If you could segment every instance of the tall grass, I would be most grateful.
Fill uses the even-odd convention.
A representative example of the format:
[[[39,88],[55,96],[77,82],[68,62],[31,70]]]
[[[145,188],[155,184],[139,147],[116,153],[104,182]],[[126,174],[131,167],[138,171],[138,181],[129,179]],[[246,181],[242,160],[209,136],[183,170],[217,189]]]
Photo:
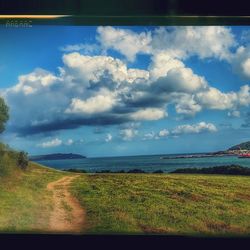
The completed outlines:
[[[44,232],[48,231],[48,226],[50,214],[53,208],[52,194],[47,189],[47,184],[52,181],[56,180],[67,174],[67,173],[40,166],[37,164],[30,162],[26,168],[22,168],[18,162],[20,154],[19,152],[13,150],[6,145],[0,143],[0,232]]]
[[[19,170],[17,164],[18,152],[17,152],[13,150],[7,145],[0,143],[0,177],[5,177],[10,175],[14,172]]]

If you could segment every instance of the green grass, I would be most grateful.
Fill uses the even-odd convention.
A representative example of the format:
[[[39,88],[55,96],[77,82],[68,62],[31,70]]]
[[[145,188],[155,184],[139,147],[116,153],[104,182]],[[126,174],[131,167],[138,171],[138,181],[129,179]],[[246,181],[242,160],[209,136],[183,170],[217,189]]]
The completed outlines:
[[[88,233],[153,233],[221,236],[222,235],[250,235],[250,178],[243,176],[195,175],[171,174],[84,174],[79,178],[75,179],[71,191],[78,199],[87,212],[87,222],[89,226]]]
[[[46,188],[48,183],[58,179],[66,174],[66,173],[40,166],[34,163],[30,163],[28,169],[24,171],[17,168],[13,161],[8,170],[11,169],[7,175],[0,177],[0,231],[3,232],[45,232],[48,227],[50,213],[52,210],[52,195]]]
[[[185,174],[81,174],[79,178],[75,178],[70,188],[72,193],[86,210],[87,215],[86,220],[87,233],[101,234],[106,233],[122,233],[129,234],[154,233],[190,235],[228,236],[237,235],[250,236],[250,176],[236,176]],[[71,173],[59,171],[41,166],[31,162],[26,170],[22,170],[17,164],[17,153],[0,144],[0,232],[18,233],[23,232],[39,232],[44,233],[48,232],[49,218],[53,208],[52,193],[47,190],[47,184]],[[71,208],[65,203],[61,203],[62,207],[69,213],[67,220],[71,220],[70,213]]]

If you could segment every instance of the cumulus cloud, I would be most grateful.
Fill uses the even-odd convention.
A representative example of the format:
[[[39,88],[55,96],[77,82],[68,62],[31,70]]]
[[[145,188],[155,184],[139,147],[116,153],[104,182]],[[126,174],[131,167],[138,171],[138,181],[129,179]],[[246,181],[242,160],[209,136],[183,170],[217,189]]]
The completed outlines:
[[[21,93],[26,96],[29,95],[33,94],[41,90],[42,89],[47,88],[52,85],[56,83],[59,78],[55,76],[51,73],[45,70],[38,68],[32,72],[28,74],[19,76],[18,80],[18,84],[16,84],[12,89],[11,87],[10,92],[15,93]]]
[[[172,57],[183,59],[196,55],[202,59],[211,57],[215,57],[221,59],[227,59],[231,56],[230,48],[236,46],[235,40],[230,28],[218,26],[194,26],[172,27],[161,27],[156,29],[152,32],[147,32],[136,33],[131,30],[111,27],[99,27],[97,30],[97,38],[102,46],[108,49],[110,48],[116,50],[128,58],[128,60],[133,61],[138,53],[151,54],[155,54],[159,52],[165,51]]]
[[[59,48],[62,50],[60,51],[67,52],[80,51],[84,54],[87,55],[91,55],[95,54],[99,52],[100,54],[100,47],[96,44],[88,44],[78,43],[80,44],[67,45],[63,47]]]
[[[214,57],[221,59],[228,58],[229,49],[235,44],[230,29],[223,27],[184,27],[160,28],[151,33],[147,32],[136,33],[127,29],[121,29],[109,27],[99,27],[97,36],[100,46],[117,50],[133,62],[137,54],[143,53],[150,54],[151,62],[147,69],[129,68],[124,61],[110,56],[98,55],[85,55],[78,52],[65,53],[62,58],[63,64],[56,73],[40,69],[34,69],[31,73],[19,76],[17,84],[1,92],[10,107],[10,120],[8,124],[9,128],[18,133],[24,135],[55,131],[65,129],[71,129],[86,125],[102,126],[117,124],[124,124],[135,121],[155,121],[169,117],[167,107],[173,104],[177,115],[188,116],[193,116],[204,109],[223,110],[230,112],[250,105],[250,85],[243,85],[238,92],[234,91],[225,93],[210,85],[203,76],[197,74],[182,61],[185,58],[196,55],[201,58]],[[129,130],[124,133],[126,139],[135,133],[129,132],[131,128],[125,128]],[[68,51],[81,49],[80,44],[79,47],[64,49]],[[236,54],[242,54],[239,50]]]
[[[177,137],[184,134],[197,134],[206,132],[210,133],[217,132],[217,128],[216,127],[213,123],[200,122],[196,124],[188,124],[180,125],[170,130],[166,129],[163,129],[158,132],[152,131],[144,134],[142,138],[142,140],[157,140],[163,138],[165,138],[169,136],[173,137]]]
[[[208,109],[231,110],[250,105],[250,89],[248,85],[242,86],[238,92],[224,93],[217,89],[209,86],[205,79],[193,73],[191,69],[187,68],[181,64],[176,68],[169,69],[164,77],[151,77],[152,64],[149,71],[137,69],[128,69],[126,65],[118,59],[102,56],[84,56],[75,52],[63,56],[64,65],[57,74],[40,69],[35,70],[29,74],[20,76],[16,85],[2,92],[11,109],[11,119],[8,126],[13,127],[22,134],[30,134],[76,128],[83,125],[101,125],[120,124],[132,121],[140,121],[147,120],[152,121],[166,118],[168,114],[166,109],[168,105],[174,104],[177,114],[184,115],[194,115],[204,108]]]
[[[171,56],[184,59],[188,57],[196,55],[202,59],[206,58],[213,57],[221,59],[227,59],[230,55],[230,48],[236,46],[235,40],[230,28],[223,27],[217,26],[185,26],[183,27],[173,27],[167,28],[161,27],[157,29],[152,37],[152,47],[158,50],[166,50]]]
[[[112,136],[109,132],[106,136],[105,140],[106,142],[110,142],[112,140]]]
[[[215,88],[211,87],[206,91],[202,92],[201,92],[196,95],[196,101],[205,107],[205,108],[222,110],[227,109],[233,108],[237,99],[237,95],[235,92],[231,92],[226,94]]]
[[[239,92],[237,93],[238,101],[238,105],[241,106],[249,106],[250,104],[250,86],[248,85],[243,85],[242,87],[241,85]]]
[[[161,137],[166,137],[171,133],[166,129],[162,129],[164,130],[159,131],[158,136]]]
[[[127,29],[114,28],[114,27],[107,26],[105,27],[102,26],[97,28],[97,34],[98,32],[97,38],[101,44],[105,49],[113,49],[118,51],[122,54],[130,61],[134,61],[137,54],[140,53],[149,53],[150,50],[151,34],[150,32],[143,32],[139,33],[139,34]]]
[[[194,116],[194,115],[202,110],[202,106],[197,102],[194,99],[194,95],[186,94],[182,94],[177,96],[178,99],[175,98],[174,101],[176,103],[175,107],[176,113],[186,116]]]
[[[84,141],[83,139],[75,140],[71,139],[63,140],[58,138],[54,138],[54,139],[37,144],[38,147],[46,148],[62,146],[68,146],[75,145],[79,144],[78,145],[83,143]]]
[[[108,111],[114,106],[115,102],[115,100],[109,95],[96,95],[98,96],[91,97],[85,100],[82,100],[75,98],[72,99],[70,106],[65,112],[68,113],[83,113],[88,114],[99,113],[103,112]]]
[[[131,114],[130,117],[134,120],[158,120],[163,118],[167,116],[167,114],[164,109],[151,108],[147,108],[145,109],[139,110]]]
[[[170,132],[175,135],[185,134],[189,134],[207,132],[216,132],[217,130],[216,126],[214,124],[210,123],[201,122],[199,123],[190,125],[188,124],[178,126]]]
[[[235,54],[233,54],[231,60],[230,58],[230,62],[232,65],[234,72],[239,75],[244,79],[250,79],[250,48],[249,46],[245,47],[246,46],[239,46]]]
[[[224,93],[217,89],[212,87],[210,87],[205,91],[196,94],[195,97],[195,101],[197,102],[205,108],[212,109],[223,110],[230,109],[234,109],[241,106],[249,106],[250,104],[250,89],[249,85],[243,85],[238,92],[233,92],[233,91],[226,93]]]
[[[74,144],[74,140],[73,139],[68,139],[65,143],[65,145],[71,146],[70,145]]]
[[[142,138],[142,140],[157,140],[161,138],[165,138],[169,136],[167,135],[171,135],[170,134],[169,130],[165,129],[163,129],[158,132],[150,131],[152,132],[146,133],[144,134]]]
[[[137,130],[133,128],[128,128],[120,130],[120,136],[121,136],[123,140],[127,141],[131,140],[138,134],[138,130]]]
[[[56,138],[54,139],[53,139],[49,141],[44,142],[40,144],[37,145],[40,147],[45,148],[56,147],[62,145],[63,142],[61,142],[63,141],[57,138]]]
[[[151,132],[144,134],[143,138],[142,139],[142,140],[146,140],[159,139],[159,137],[154,133],[156,132],[152,131]]]
[[[204,78],[197,75],[193,73],[193,72],[190,68],[180,67],[178,68],[173,68],[169,70],[166,76],[158,78],[153,84],[152,87],[155,87],[157,90],[167,92],[176,92],[191,93],[196,92],[207,87],[207,84]]]
[[[232,110],[234,111],[229,111],[228,114],[229,117],[240,117],[240,111],[236,110]]]

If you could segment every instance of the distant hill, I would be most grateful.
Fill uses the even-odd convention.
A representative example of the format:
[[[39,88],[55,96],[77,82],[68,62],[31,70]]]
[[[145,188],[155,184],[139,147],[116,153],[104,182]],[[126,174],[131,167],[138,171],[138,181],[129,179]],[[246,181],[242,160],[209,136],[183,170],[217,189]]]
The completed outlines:
[[[31,161],[52,160],[57,160],[74,159],[83,159],[87,157],[77,154],[68,153],[70,154],[55,153],[57,154],[38,155],[34,156],[30,156],[29,158]]]
[[[245,150],[250,150],[250,141],[246,141],[248,142],[241,143],[230,148],[227,150],[240,150],[238,149]]]

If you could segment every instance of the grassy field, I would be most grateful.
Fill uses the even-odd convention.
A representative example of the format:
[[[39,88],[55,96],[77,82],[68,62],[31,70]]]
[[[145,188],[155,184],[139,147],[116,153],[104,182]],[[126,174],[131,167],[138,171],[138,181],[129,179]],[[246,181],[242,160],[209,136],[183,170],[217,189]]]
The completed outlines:
[[[158,174],[83,174],[80,178],[76,179],[72,186],[71,191],[79,200],[86,210],[89,230],[90,233],[153,233],[198,235],[246,235],[250,235],[250,177],[208,175]]]
[[[28,169],[24,171],[17,168],[13,162],[11,172],[9,171],[8,175],[0,176],[0,232],[43,232],[48,226],[50,213],[52,209],[52,201],[51,203],[52,196],[46,187],[49,182],[56,180],[66,174],[58,171],[43,167],[33,163],[30,163]]]
[[[79,200],[81,205],[86,211],[85,225],[86,233],[112,233],[139,234],[144,233],[221,236],[241,235],[250,236],[250,176],[234,176],[190,174],[77,174],[81,176],[71,180],[70,192]],[[18,152],[6,150],[5,146],[0,144],[0,232],[32,232],[39,232],[44,233],[48,232],[49,219],[53,210],[53,193],[47,189],[48,183],[56,181],[67,175],[72,177],[73,173],[59,171],[41,166],[30,161],[28,168],[24,170],[17,165]],[[61,205],[67,212],[70,208],[66,203]]]

